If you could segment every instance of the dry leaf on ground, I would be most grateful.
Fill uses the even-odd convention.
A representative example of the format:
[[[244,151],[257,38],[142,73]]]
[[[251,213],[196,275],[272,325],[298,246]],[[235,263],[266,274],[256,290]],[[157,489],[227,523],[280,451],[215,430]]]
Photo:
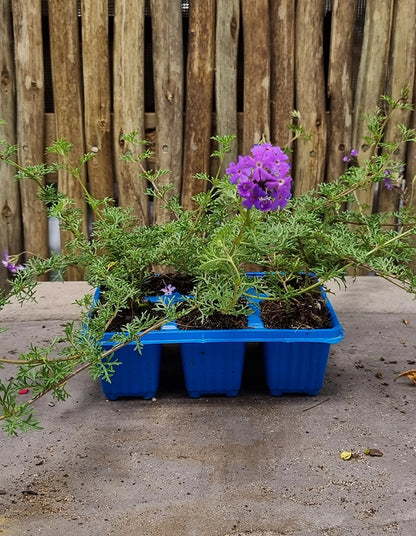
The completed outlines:
[[[410,380],[415,384],[416,384],[416,370],[412,369],[413,370],[410,370],[403,372],[396,377],[396,379],[402,377],[406,377]]]
[[[383,455],[383,453],[378,449],[366,449],[364,452],[364,454],[375,457],[382,457]]]

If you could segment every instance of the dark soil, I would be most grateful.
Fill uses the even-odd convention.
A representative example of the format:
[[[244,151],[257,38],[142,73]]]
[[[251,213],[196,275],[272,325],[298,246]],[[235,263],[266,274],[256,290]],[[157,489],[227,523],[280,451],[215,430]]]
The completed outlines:
[[[309,296],[298,298],[295,302],[277,301],[263,301],[260,306],[261,318],[266,329],[328,329],[332,327],[330,314],[324,299],[320,296],[313,298]],[[248,324],[247,317],[242,315],[229,315],[219,312],[209,316],[202,323],[199,311],[195,310],[177,320],[178,329],[185,330],[203,329],[210,330],[245,329]],[[163,318],[163,312],[155,309],[153,303],[147,302],[140,305],[134,304],[129,308],[120,311],[109,327],[108,331],[113,332],[120,331],[123,326],[132,321],[134,317],[145,311],[154,316],[155,322]]]
[[[149,302],[144,302],[140,304],[135,303],[131,303],[131,307],[121,310],[117,315],[112,321],[108,328],[107,332],[117,332],[121,331],[124,326],[132,321],[136,316],[140,315],[145,312],[152,315],[156,322],[164,317],[163,312],[164,311],[156,310],[153,304]]]
[[[185,295],[190,294],[195,283],[191,276],[186,275],[176,274],[156,274],[144,285],[143,289],[147,295],[165,295],[161,290],[170,285],[174,286],[176,291]],[[135,317],[145,312],[151,314],[154,318],[156,322],[163,318],[163,312],[155,309],[154,304],[144,301],[139,304],[134,302],[127,308],[120,311],[111,323],[108,329],[109,332],[119,332],[126,324],[131,322]]]
[[[240,315],[229,315],[219,312],[216,313],[207,317],[202,324],[199,311],[195,310],[180,318],[177,322],[178,328],[184,330],[202,329],[209,330],[245,329],[248,323],[246,316]]]
[[[262,321],[267,329],[330,329],[332,325],[329,311],[320,293],[317,292],[313,294],[301,295],[295,300],[288,302],[284,300],[278,301],[262,301],[260,307]],[[244,315],[228,315],[218,312],[208,317],[202,323],[199,311],[192,311],[177,321],[179,329],[185,330],[204,329],[208,330],[241,329],[247,328],[248,322]],[[177,274],[155,274],[146,285],[146,292],[153,295],[164,294],[160,291],[168,285],[174,286],[176,291],[182,294],[191,294],[195,282],[190,276]],[[120,312],[110,325],[108,331],[115,332],[120,331],[123,326],[132,321],[134,317],[146,311],[154,316],[156,322],[163,318],[163,312],[154,309],[154,305],[149,302],[143,302],[139,305],[134,304]]]
[[[320,295],[314,296],[305,295],[298,298],[295,301],[287,302],[283,300],[279,301],[265,301],[261,302],[261,317],[264,324],[267,329],[327,329],[331,328],[331,320],[329,311],[324,300]]]

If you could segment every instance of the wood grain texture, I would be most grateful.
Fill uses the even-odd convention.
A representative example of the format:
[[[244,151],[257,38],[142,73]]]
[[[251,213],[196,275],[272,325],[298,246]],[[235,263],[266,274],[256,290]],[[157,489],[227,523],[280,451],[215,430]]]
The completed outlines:
[[[295,156],[295,191],[296,195],[314,188],[320,182],[324,180],[326,152],[326,139],[327,133],[325,99],[325,85],[323,55],[323,30],[324,0],[298,0],[296,14],[296,107],[301,115],[301,120],[306,130],[311,136],[311,141],[301,140],[297,141]]]
[[[88,162],[88,180],[90,193],[98,199],[114,196],[113,179],[113,165],[111,135],[110,112],[111,108],[108,27],[108,0],[85,0],[81,3],[82,11],[82,42],[83,60],[84,112],[86,151],[96,153],[96,157]]]
[[[181,0],[151,0],[153,47],[154,85],[156,117],[156,168],[172,170],[170,174],[161,177],[159,184],[173,184],[174,188],[169,195],[180,193],[182,178],[183,130],[184,95],[184,76],[182,14]],[[154,204],[153,219],[154,223],[159,223],[170,218],[169,212],[161,207],[164,203],[155,198]]]
[[[147,187],[144,181],[137,178],[138,168],[119,159],[127,152],[132,149],[129,144],[121,140],[121,136],[135,131],[142,140],[145,136],[144,121],[144,78],[147,73],[144,72],[144,0],[119,0],[115,2],[114,27],[113,80],[113,106],[114,110],[113,125],[113,144],[115,173],[118,195],[118,201],[121,206],[128,206],[132,208],[140,224],[149,224],[149,209],[148,198],[143,194]]]
[[[0,59],[1,73],[0,96],[0,118],[4,120],[5,124],[0,126],[0,139],[5,140],[12,145],[16,144],[15,85],[15,75],[13,57],[12,24],[9,0],[0,0]],[[1,165],[0,170],[0,256],[5,249],[11,254],[16,254],[22,251],[23,247],[22,240],[22,224],[20,204],[19,185],[12,180],[16,170],[9,166]],[[8,289],[8,275],[6,270],[0,268],[0,289]]]
[[[284,147],[289,145],[291,134],[288,128],[290,121],[290,115],[294,108],[295,74],[295,2],[291,0],[270,1],[270,16],[271,36],[270,43],[271,65],[271,139],[273,143]]]
[[[416,176],[416,142],[408,145],[407,149],[406,168],[405,172],[406,186],[409,204],[416,208],[416,182],[414,179]],[[416,113],[412,112],[410,120],[410,127],[416,131]],[[416,72],[415,75],[413,89],[413,95],[416,96]],[[416,50],[414,52],[416,55]]]
[[[41,164],[44,158],[44,83],[43,50],[41,19],[41,0],[12,0],[15,53],[16,96],[19,103],[17,110],[16,119],[18,154],[18,161],[21,166]],[[23,220],[24,250],[33,254],[45,257],[48,255],[48,235],[47,220],[43,205],[41,201],[36,200],[38,185],[33,181],[25,180],[20,182],[21,211]]]
[[[188,53],[187,60],[186,85],[187,89],[185,110],[183,179],[182,190],[182,204],[187,209],[194,207],[192,197],[205,189],[206,185],[205,181],[195,179],[194,174],[201,172],[209,172],[210,164],[210,139],[212,131],[212,119],[214,75],[215,41],[215,0],[194,0],[190,3],[189,20]]]
[[[297,141],[292,156],[295,195],[315,187],[319,181],[335,179],[346,168],[341,158],[353,148],[360,149],[358,159],[361,163],[369,154],[362,139],[366,126],[361,117],[380,104],[380,94],[390,93],[396,98],[404,86],[409,87],[409,101],[415,100],[415,0],[367,0],[365,21],[354,0],[192,0],[188,18],[180,0],[84,0],[48,0],[0,0],[3,16],[0,29],[2,68],[0,114],[9,124],[1,129],[5,138],[20,143],[23,163],[44,161],[44,147],[60,136],[74,143],[73,162],[76,166],[80,154],[97,147],[99,157],[89,164],[88,177],[92,193],[99,197],[115,193],[120,204],[132,208],[140,223],[162,222],[167,216],[156,200],[151,217],[145,182],[137,177],[138,168],[119,159],[132,148],[119,137],[135,130],[141,139],[151,138],[156,154],[155,165],[173,171],[162,179],[174,183],[186,208],[195,207],[191,199],[207,185],[193,177],[199,171],[216,172],[216,162],[208,159],[213,147],[211,135],[237,133],[238,139],[227,161],[233,160],[263,138],[286,147],[292,134],[287,130],[291,109],[299,109],[304,128],[312,134],[312,142]],[[3,242],[12,251],[19,240],[19,193],[15,183],[6,192],[6,166],[0,167],[0,255]],[[33,201],[34,193],[24,194],[25,238],[41,240],[47,248],[47,229],[37,231],[39,209]],[[70,174],[61,173],[47,176],[85,209],[82,190]],[[49,15],[52,88],[48,88],[47,110],[43,108],[43,80],[49,81],[47,48],[42,51],[41,3],[43,7],[43,32]],[[398,152],[397,158],[405,161],[408,186],[416,174],[416,146],[411,144]],[[398,198],[383,189],[378,199],[380,208],[394,208]],[[416,127],[416,114],[399,113],[392,119]],[[359,202],[373,210],[374,190],[359,195]],[[385,139],[395,140],[398,132],[388,127]],[[360,49],[359,73],[355,73],[355,59]],[[324,76],[324,63],[329,57],[327,80]],[[38,249],[37,243],[21,247]],[[184,27],[189,24],[189,34],[184,36]],[[84,172],[80,178],[85,185],[87,177]],[[44,121],[48,136],[44,141]],[[356,91],[351,92],[357,76]],[[416,207],[416,193],[411,200]],[[149,53],[153,49],[153,66]],[[16,87],[13,72],[16,67]]]
[[[380,97],[385,91],[385,82],[390,43],[393,8],[393,0],[386,0],[382,2],[375,0],[368,0],[366,8],[363,43],[358,76],[353,117],[352,142],[354,148],[358,150],[358,162],[368,159],[371,155],[368,145],[362,140],[366,133],[366,123],[363,119],[365,115],[374,112],[375,108],[380,105]],[[374,187],[358,193],[357,198],[359,203],[367,207],[366,211],[371,211],[374,197]]]
[[[259,143],[262,139],[270,141],[270,39],[269,4],[268,0],[242,0],[242,20],[244,36],[244,125],[242,153],[247,154],[254,143]]]
[[[217,0],[216,22],[215,90],[216,116],[216,134],[221,136],[228,135],[237,135],[238,131],[237,122],[237,80],[238,58],[238,43],[240,27],[240,0]],[[236,161],[238,154],[238,142],[236,138],[231,145],[231,151],[224,158],[225,169],[231,161]]]
[[[402,90],[408,88],[407,102],[412,103],[414,99],[415,62],[416,42],[415,24],[416,18],[416,0],[403,0],[394,4],[393,22],[389,66],[389,76],[386,93],[396,99],[400,97]],[[385,132],[385,141],[392,143],[398,142],[402,139],[397,124],[401,123],[409,128],[412,113],[408,110],[394,110]],[[381,188],[379,197],[377,210],[384,211],[393,211],[397,209],[399,200],[396,192]],[[403,143],[394,155],[395,161],[405,162],[407,147]]]
[[[352,93],[352,52],[355,21],[356,0],[334,0],[331,21],[331,34],[328,85],[328,96],[330,104],[330,112],[328,126],[328,143],[327,166],[326,179],[330,181],[340,176],[346,169],[346,164],[343,160],[344,155],[348,154],[352,148],[352,114],[353,110]]]
[[[73,147],[69,159],[72,168],[79,167],[79,159],[85,152],[83,118],[80,43],[78,25],[77,0],[50,0],[48,5],[49,9],[49,28],[51,44],[52,77],[54,90],[54,97],[56,132],[57,138],[63,138],[72,143]],[[87,212],[82,185],[67,170],[60,170],[58,174],[58,189],[76,201],[76,206],[82,210],[82,230],[87,233]],[[83,277],[82,272],[75,268],[70,268],[65,276],[70,280],[77,280]],[[82,184],[86,185],[86,171],[84,167],[80,174],[80,180]],[[62,244],[70,237],[66,231],[61,234]]]

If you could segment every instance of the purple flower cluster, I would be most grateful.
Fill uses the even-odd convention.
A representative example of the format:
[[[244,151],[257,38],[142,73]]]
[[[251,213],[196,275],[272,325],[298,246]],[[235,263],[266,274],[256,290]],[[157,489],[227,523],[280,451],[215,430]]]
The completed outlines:
[[[23,265],[19,264],[16,263],[17,259],[17,257],[9,257],[8,252],[4,249],[2,263],[4,267],[12,273],[16,274],[19,270],[23,270],[25,268]]]
[[[284,208],[291,196],[291,186],[290,165],[287,155],[277,146],[272,146],[269,142],[252,146],[251,155],[239,156],[237,163],[231,163],[226,171],[232,184],[236,184],[239,195],[243,198],[242,205],[248,209],[254,207],[263,212]]]

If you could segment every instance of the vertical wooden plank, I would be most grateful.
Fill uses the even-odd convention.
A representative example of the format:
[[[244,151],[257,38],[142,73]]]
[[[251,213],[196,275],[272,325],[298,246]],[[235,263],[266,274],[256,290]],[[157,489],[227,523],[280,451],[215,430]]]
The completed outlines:
[[[81,3],[82,9],[82,36],[84,99],[85,134],[86,150],[97,153],[94,159],[88,161],[88,181],[91,194],[98,199],[114,196],[113,179],[113,162],[111,150],[110,117],[110,94],[109,61],[108,24],[108,0],[85,0]]]
[[[242,0],[242,18],[244,41],[244,88],[243,153],[246,154],[254,144],[264,139],[270,141],[270,39],[269,6],[268,0]]]
[[[17,112],[16,120],[17,132],[17,143],[19,150],[18,162],[24,166],[42,163],[44,159],[44,83],[43,52],[41,18],[41,0],[12,0],[12,6],[15,49]],[[24,238],[24,248],[26,252],[44,257],[48,256],[48,235],[47,220],[43,205],[40,201],[35,200],[39,185],[32,181],[20,181],[20,191]]]
[[[209,172],[210,142],[212,119],[215,45],[215,0],[191,0],[189,14],[189,33],[186,84],[186,115],[185,119],[183,179],[182,190],[182,203],[186,210],[193,207],[192,197],[206,187],[205,182],[195,179],[194,175],[199,172]]]
[[[0,65],[1,73],[0,96],[0,117],[7,123],[0,126],[0,139],[6,141],[13,146],[16,142],[15,118],[15,74],[13,60],[13,46],[11,13],[9,0],[0,0]],[[1,165],[0,170],[0,256],[5,249],[11,254],[16,254],[22,251],[22,231],[20,206],[19,185],[12,181],[15,171],[11,166]],[[7,270],[0,268],[0,289],[6,289],[8,277]]]
[[[395,3],[394,8],[391,47],[389,65],[389,75],[386,93],[396,99],[400,96],[403,89],[407,88],[409,92],[407,99],[409,103],[413,103],[413,82],[415,78],[415,63],[416,41],[415,25],[416,17],[416,0],[403,0]],[[411,114],[409,110],[394,110],[385,132],[385,142],[398,142],[402,138],[396,124],[400,123],[409,126]],[[396,193],[381,187],[378,202],[378,209],[382,211],[395,211],[398,207],[398,197]],[[394,156],[397,161],[406,161],[406,148],[403,144]]]
[[[343,160],[343,156],[349,153],[352,148],[352,89],[351,85],[352,73],[352,51],[355,16],[356,0],[334,0],[332,14],[328,85],[328,95],[330,102],[330,112],[328,128],[328,140],[327,171],[326,176],[327,180],[333,180],[340,176],[346,169],[346,164]]]
[[[155,96],[156,124],[156,167],[160,169],[170,169],[172,173],[161,177],[160,184],[173,184],[175,188],[171,193],[180,194],[182,175],[183,138],[183,114],[184,76],[183,53],[182,13],[181,0],[151,0],[152,31],[153,41],[153,57]],[[164,203],[155,198],[153,222],[159,223],[168,219],[170,214],[160,206]]]
[[[215,70],[215,91],[216,113],[216,134],[221,136],[233,134],[237,136],[237,75],[238,45],[240,21],[240,0],[217,0],[216,19]],[[232,143],[231,152],[225,156],[224,163],[225,169],[231,161],[237,160],[237,138]]]
[[[294,78],[295,60],[295,2],[291,0],[270,1],[270,13],[271,41],[270,45],[271,55],[271,138],[273,143],[282,146],[287,146],[291,136],[288,126],[290,122],[290,115],[294,108],[294,94],[295,82]]]
[[[57,138],[64,138],[73,144],[73,149],[69,157],[71,164],[75,169],[79,164],[79,159],[85,151],[83,123],[81,73],[80,42],[78,27],[77,0],[49,0],[49,26],[51,46],[51,52],[52,74],[55,114],[56,134]],[[58,173],[58,189],[75,200],[77,206],[83,210],[83,227],[86,233],[87,227],[86,206],[82,187],[69,172],[62,170]],[[70,268],[65,277],[70,280],[82,279],[82,275],[78,269]],[[86,184],[86,174],[84,169],[81,174],[81,183]],[[67,233],[62,233],[62,244],[68,237]]]
[[[113,78],[113,134],[114,162],[119,205],[124,206],[130,206],[141,224],[147,224],[149,220],[148,198],[143,194],[147,187],[145,181],[137,179],[138,171],[133,165],[119,159],[130,150],[129,144],[121,140],[121,135],[136,131],[141,139],[145,138],[144,119],[144,15],[145,0],[115,0],[114,29]]]
[[[312,137],[310,141],[304,140],[298,140],[296,145],[295,162],[295,191],[296,195],[314,188],[320,182],[324,180],[326,149],[326,129],[325,86],[323,56],[323,32],[324,0],[298,0],[296,10],[296,107],[300,112],[303,124],[306,130]]]
[[[409,205],[414,207],[416,210],[416,185],[413,181],[416,176],[416,143],[409,143],[407,149],[407,154],[405,175],[408,200]],[[416,113],[414,110],[410,118],[410,128],[416,130]],[[413,96],[416,97],[416,71],[413,84]],[[416,47],[413,53],[416,55]]]
[[[370,157],[369,149],[363,140],[367,130],[366,124],[363,120],[364,115],[374,112],[375,108],[380,104],[380,95],[384,93],[386,70],[390,42],[393,1],[387,0],[380,2],[376,0],[368,0],[366,8],[363,43],[358,76],[354,107],[352,139],[353,147],[359,151],[357,159],[360,163]],[[358,203],[368,206],[370,211],[373,203],[374,189],[370,187],[367,191],[357,192]]]

